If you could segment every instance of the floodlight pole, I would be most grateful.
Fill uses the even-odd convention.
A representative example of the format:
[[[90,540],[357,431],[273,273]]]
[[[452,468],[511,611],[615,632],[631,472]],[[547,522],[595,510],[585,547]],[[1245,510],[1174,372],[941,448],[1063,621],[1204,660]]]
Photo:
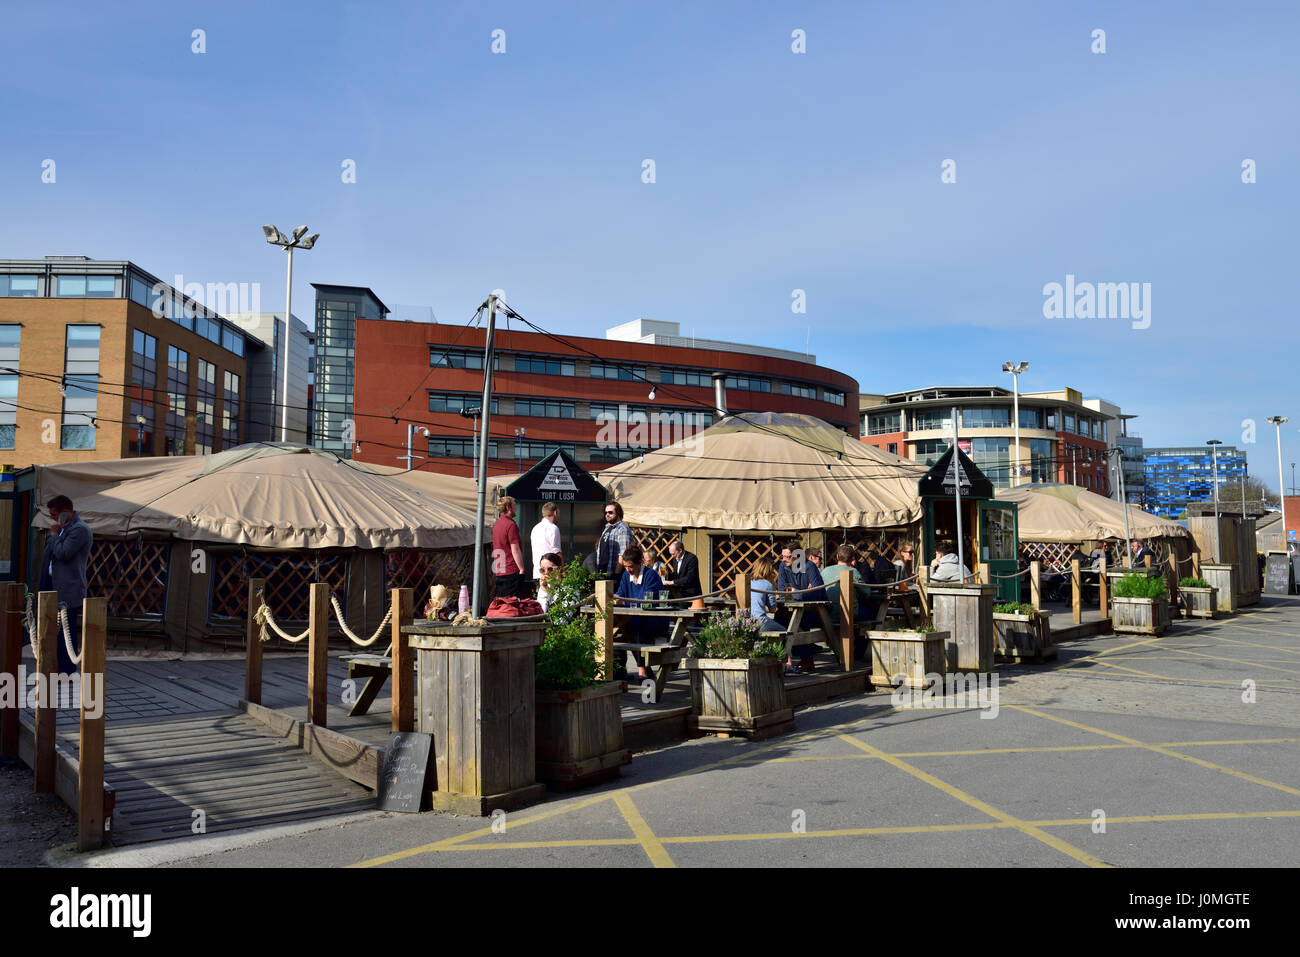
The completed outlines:
[[[954,444],[952,463],[954,471],[955,506],[956,516],[957,540],[956,544],[958,556],[959,571],[965,567],[964,562],[963,528],[961,504],[960,483],[964,473],[960,460],[958,407],[952,407]],[[966,579],[962,577],[962,584]]]
[[[286,288],[286,305],[284,325],[284,339],[281,358],[282,365],[281,378],[282,385],[280,398],[281,406],[280,441],[288,443],[287,419],[289,388],[289,354],[291,331],[291,305],[294,245],[287,247],[288,258]]]
[[[484,358],[484,382],[481,407],[481,430],[479,434],[477,480],[477,506],[472,601],[472,618],[480,619],[482,588],[483,526],[484,518],[487,469],[488,439],[490,424],[490,404],[492,381],[494,338],[497,301],[496,295],[489,295],[487,302],[488,312]]]
[[[1131,539],[1130,535],[1128,507],[1124,485],[1123,461],[1124,455],[1122,447],[1116,446],[1119,481],[1120,500],[1123,509],[1125,528],[1125,567],[1132,567]]]

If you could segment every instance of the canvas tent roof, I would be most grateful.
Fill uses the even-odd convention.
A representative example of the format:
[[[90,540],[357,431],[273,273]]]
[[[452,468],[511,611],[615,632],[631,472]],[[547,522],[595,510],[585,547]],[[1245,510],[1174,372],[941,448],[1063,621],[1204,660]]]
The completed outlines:
[[[464,493],[451,477],[359,463],[301,445],[256,442],[212,455],[126,459],[37,467],[35,482],[39,503],[63,493],[71,498],[78,513],[98,535],[119,536],[141,531],[165,532],[182,539],[281,548],[438,548],[470,545],[474,540],[473,511],[456,503]],[[49,518],[42,511],[33,524],[48,528]]]
[[[998,491],[996,499],[1018,503],[1019,540],[1037,542],[1079,542],[1098,539],[1123,539],[1125,535],[1124,507],[1121,503],[1077,486],[1055,483],[1039,483]],[[1192,533],[1184,526],[1128,505],[1129,535],[1133,538],[1171,537],[1192,539]]]
[[[794,530],[820,528],[879,528],[910,524],[921,517],[916,486],[926,467],[875,448],[813,416],[776,413],[746,413],[727,416],[709,429],[595,474],[623,507],[626,521],[645,526],[724,528],[740,530]]]

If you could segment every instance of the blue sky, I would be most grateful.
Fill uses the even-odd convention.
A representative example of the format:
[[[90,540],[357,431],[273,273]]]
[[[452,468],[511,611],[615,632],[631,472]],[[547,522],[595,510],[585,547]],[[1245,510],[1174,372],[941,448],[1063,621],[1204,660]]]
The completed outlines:
[[[555,332],[590,335],[638,316],[674,321],[701,336],[802,350],[807,337],[820,362],[855,376],[865,392],[939,384],[1008,384],[1001,361],[1029,359],[1025,391],[1071,386],[1121,404],[1149,445],[1198,444],[1211,437],[1247,448],[1253,473],[1277,481],[1271,413],[1291,415],[1282,456],[1300,460],[1300,398],[1294,373],[1300,134],[1300,4],[1260,3],[1239,10],[1210,3],[497,3],[347,4],[184,4],[5,4],[0,66],[10,110],[0,154],[0,257],[69,254],[131,259],[158,275],[202,282],[261,282],[264,309],[283,303],[284,255],[261,241],[260,224],[308,224],[323,235],[315,250],[295,257],[295,313],[311,316],[311,281],[369,285],[389,304],[431,305],[440,321],[461,323],[498,286],[521,313]],[[1124,319],[1044,319],[1042,286],[1070,274],[1080,281],[1151,283],[1151,327],[1136,330]],[[807,314],[791,313],[792,289],[806,290]],[[56,160],[57,182],[41,183],[41,162]],[[793,29],[806,31],[806,54],[791,52]],[[1093,29],[1105,29],[1106,53],[1091,53]],[[1240,181],[1245,158],[1257,163],[1257,183]],[[1258,423],[1256,444],[1242,443],[1244,419]],[[957,182],[940,182],[943,160],[955,160]],[[206,53],[192,53],[192,30],[205,30]],[[505,30],[506,53],[491,53],[494,29]],[[341,163],[356,161],[356,183],[342,183]],[[641,182],[645,158],[656,161],[656,183]]]

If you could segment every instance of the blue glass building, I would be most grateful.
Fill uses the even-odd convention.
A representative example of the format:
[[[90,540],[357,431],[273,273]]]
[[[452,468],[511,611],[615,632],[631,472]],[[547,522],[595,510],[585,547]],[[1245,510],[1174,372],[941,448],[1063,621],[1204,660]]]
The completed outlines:
[[[1209,445],[1192,447],[1150,448],[1145,450],[1144,470],[1145,476],[1145,509],[1166,518],[1176,518],[1189,504],[1213,502],[1214,496],[1213,483],[1214,463]],[[1235,488],[1247,471],[1246,454],[1232,446],[1220,445],[1213,457],[1217,459],[1217,470],[1220,487],[1220,501],[1225,497],[1224,487]]]

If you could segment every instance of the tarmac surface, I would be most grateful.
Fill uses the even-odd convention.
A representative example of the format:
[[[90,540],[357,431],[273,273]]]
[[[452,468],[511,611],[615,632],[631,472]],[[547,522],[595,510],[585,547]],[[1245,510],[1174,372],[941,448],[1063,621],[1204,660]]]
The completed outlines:
[[[787,866],[1295,867],[1300,858],[1300,598],[1265,597],[1261,604],[1219,621],[1176,621],[1164,637],[1106,636],[1063,644],[1058,662],[998,667],[998,684],[979,699],[895,700],[884,690],[796,712],[797,732],[766,742],[705,738],[637,756],[614,783],[572,795],[549,795],[543,803],[492,819],[371,812],[280,827],[131,847],[50,861],[75,866],[639,867]]]

